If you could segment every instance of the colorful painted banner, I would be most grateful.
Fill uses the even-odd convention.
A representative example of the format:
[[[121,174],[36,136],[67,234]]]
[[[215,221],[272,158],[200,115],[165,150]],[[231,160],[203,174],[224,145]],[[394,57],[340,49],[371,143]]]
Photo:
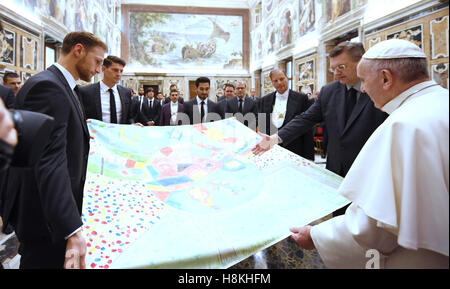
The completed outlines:
[[[278,146],[258,157],[251,154],[251,148],[259,141],[260,136],[233,118],[205,124],[161,127],[141,127],[129,125],[115,125],[93,120],[88,124],[92,136],[83,207],[84,234],[88,246],[86,260],[87,268],[227,268],[255,253],[276,243],[290,235],[289,227],[305,225],[327,215],[349,202],[336,192],[342,178]]]

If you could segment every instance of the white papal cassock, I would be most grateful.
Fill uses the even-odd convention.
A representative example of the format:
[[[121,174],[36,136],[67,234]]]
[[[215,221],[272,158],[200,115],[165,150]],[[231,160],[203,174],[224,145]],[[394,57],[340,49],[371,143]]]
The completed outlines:
[[[386,104],[382,109],[390,115],[368,140],[356,159],[338,191],[352,202],[345,214],[312,227],[311,236],[316,247],[326,266],[330,268],[364,268],[374,260],[373,250],[365,257],[369,249],[376,249],[380,254],[380,268],[449,268],[449,92],[432,81],[426,81],[413,86]]]

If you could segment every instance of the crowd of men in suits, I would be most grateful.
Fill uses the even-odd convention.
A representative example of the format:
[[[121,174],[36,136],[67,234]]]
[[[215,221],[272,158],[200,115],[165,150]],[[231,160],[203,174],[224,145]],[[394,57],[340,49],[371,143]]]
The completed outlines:
[[[196,97],[186,101],[179,96],[180,92],[174,83],[170,88],[170,96],[165,98],[161,92],[155,94],[154,88],[138,88],[138,96],[132,97],[131,90],[118,84],[125,66],[125,61],[118,57],[109,55],[105,58],[102,65],[103,79],[96,83],[79,87],[80,100],[83,105],[86,119],[96,119],[106,122],[124,124],[133,124],[141,126],[160,126],[194,124],[215,121],[231,117],[235,117],[245,125],[252,129],[271,134],[281,128],[297,115],[307,110],[310,104],[306,95],[289,89],[286,74],[282,70],[276,69],[271,72],[271,78],[276,90],[261,98],[256,97],[256,92],[254,88],[250,90],[251,95],[246,94],[248,90],[246,81],[238,81],[234,83],[225,83],[223,87],[224,95],[215,101],[210,98],[211,79],[204,77],[197,78],[195,83],[196,91]],[[313,128],[310,128],[307,133],[301,135],[284,148],[308,159],[314,160]]]
[[[327,168],[341,176],[345,175],[365,142],[376,128],[383,122],[387,115],[374,107],[373,103],[366,94],[360,90],[360,81],[356,74],[356,67],[364,51],[362,44],[344,42],[330,52],[331,68],[337,80],[323,87],[316,101],[312,105],[306,95],[289,89],[286,73],[279,69],[271,70],[270,77],[275,91],[260,98],[255,98],[256,90],[250,89],[251,95],[246,95],[247,89],[246,82],[228,83],[223,86],[224,97],[215,102],[209,97],[211,85],[209,77],[196,78],[196,97],[184,101],[176,87],[171,87],[170,95],[167,99],[150,88],[145,91],[140,87],[137,96],[132,98],[131,90],[119,84],[126,62],[114,55],[103,58],[108,46],[96,36],[87,32],[71,32],[64,38],[61,58],[46,70],[30,78],[18,92],[13,107],[43,113],[53,117],[56,123],[40,161],[34,169],[11,168],[8,174],[8,180],[2,190],[6,193],[0,212],[4,221],[13,225],[20,242],[21,268],[85,267],[84,256],[86,252],[86,242],[80,233],[83,192],[89,149],[89,133],[86,123],[86,119],[97,119],[105,122],[143,126],[195,124],[208,122],[234,116],[250,128],[257,130],[262,137],[261,141],[253,150],[255,154],[259,154],[277,143],[300,156],[310,159],[314,159],[313,128],[317,123],[325,123],[329,135]],[[84,86],[78,86],[76,81],[80,79],[89,83],[94,75],[103,71],[103,79],[99,82]],[[7,103],[11,88],[4,92],[0,90],[3,101]],[[9,200],[8,196],[19,196]],[[15,212],[9,216],[4,212]]]

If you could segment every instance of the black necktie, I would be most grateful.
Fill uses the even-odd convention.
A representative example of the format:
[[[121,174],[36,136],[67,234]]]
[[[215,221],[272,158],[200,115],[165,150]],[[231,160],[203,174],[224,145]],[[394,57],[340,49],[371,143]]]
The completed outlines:
[[[203,122],[203,120],[205,113],[204,106],[205,102],[203,100],[201,103],[201,122]]]
[[[243,106],[242,108],[243,103],[243,99],[239,99],[239,103],[238,112],[242,114],[243,112]]]
[[[116,107],[114,95],[113,91],[111,88],[108,90],[110,94],[110,118],[111,116],[110,122],[113,123],[117,123],[117,118]]]
[[[77,101],[77,103],[82,114],[84,114],[84,109],[81,103],[81,101],[79,97],[79,86],[77,85],[74,87],[75,97]]]
[[[346,96],[345,113],[345,120],[346,124],[348,120],[349,119],[354,107],[356,103],[357,94],[357,90],[353,88],[350,88],[347,92]]]

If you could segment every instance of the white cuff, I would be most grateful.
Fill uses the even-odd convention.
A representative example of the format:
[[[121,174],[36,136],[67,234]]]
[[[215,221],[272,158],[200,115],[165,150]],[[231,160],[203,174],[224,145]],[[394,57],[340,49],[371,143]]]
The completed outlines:
[[[73,232],[69,235],[65,237],[65,240],[69,239],[71,237],[77,233],[78,232],[82,230],[82,226],[80,227]]]

